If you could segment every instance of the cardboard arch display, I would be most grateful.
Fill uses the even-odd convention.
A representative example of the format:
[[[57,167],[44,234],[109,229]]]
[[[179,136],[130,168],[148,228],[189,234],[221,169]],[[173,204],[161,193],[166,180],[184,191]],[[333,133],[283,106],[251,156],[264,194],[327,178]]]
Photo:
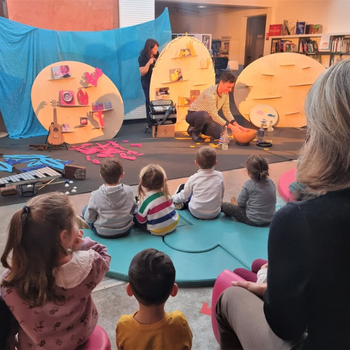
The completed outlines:
[[[60,130],[65,142],[70,144],[112,139],[119,131],[124,119],[124,108],[122,98],[117,88],[111,80],[99,69],[83,63],[74,61],[63,61],[54,63],[44,68],[38,75],[33,84],[31,94],[32,107],[40,123],[48,130]],[[57,124],[59,128],[52,128],[52,123]]]
[[[150,100],[169,99],[176,105],[177,115],[177,122],[175,125],[176,131],[182,131],[187,129],[188,125],[185,119],[188,108],[198,95],[207,88],[215,84],[215,75],[213,63],[209,52],[206,46],[201,42],[195,38],[187,35],[174,38],[162,51],[153,70],[150,87]]]
[[[268,105],[278,113],[278,127],[302,127],[306,125],[306,118],[304,110],[304,103],[307,93],[317,78],[325,69],[322,64],[312,58],[296,53],[277,53],[262,57],[248,65],[240,74],[235,85],[234,94],[235,104],[244,118],[250,121],[250,113],[255,106],[261,104]]]

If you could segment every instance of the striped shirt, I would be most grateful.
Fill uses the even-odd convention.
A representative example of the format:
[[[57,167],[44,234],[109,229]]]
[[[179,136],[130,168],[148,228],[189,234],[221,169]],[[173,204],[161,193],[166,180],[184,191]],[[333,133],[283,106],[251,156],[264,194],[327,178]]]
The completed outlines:
[[[204,111],[208,112],[213,121],[223,126],[228,122],[235,120],[230,110],[229,101],[229,95],[224,93],[223,92],[221,97],[219,96],[217,91],[218,85],[214,85],[204,90],[190,106],[188,110],[191,111]],[[219,116],[218,112],[221,108],[226,120]]]
[[[179,216],[175,209],[171,199],[167,199],[162,192],[157,192],[151,191],[147,193],[142,202],[140,202],[139,209],[137,216],[137,220],[141,223],[147,223],[147,229],[153,234],[162,236],[173,231],[176,227],[179,221]]]

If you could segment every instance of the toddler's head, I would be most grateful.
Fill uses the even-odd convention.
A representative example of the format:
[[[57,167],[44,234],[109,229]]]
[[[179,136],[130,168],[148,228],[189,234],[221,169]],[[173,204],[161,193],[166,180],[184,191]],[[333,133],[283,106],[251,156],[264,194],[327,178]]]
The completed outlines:
[[[169,256],[162,252],[152,248],[150,248],[142,251],[135,255],[130,264],[128,274],[130,286],[133,294],[140,304],[147,306],[152,306],[164,304],[170,295],[172,295],[175,281],[175,268]]]
[[[147,189],[147,191],[162,191],[166,197],[170,196],[167,184],[166,183],[166,174],[163,168],[156,164],[151,164],[141,169],[140,175],[139,194],[141,199],[145,194],[143,188]]]
[[[248,172],[250,177],[254,180],[259,181],[265,179],[269,176],[269,171],[268,173],[269,168],[266,159],[259,155],[258,156],[252,155],[247,159],[246,164],[246,168]]]
[[[216,158],[216,153],[214,149],[209,146],[205,146],[200,148],[199,149],[196,155],[196,162],[198,166],[202,169],[210,169],[214,167],[217,163]]]
[[[109,185],[113,185],[118,184],[120,179],[123,174],[123,167],[120,161],[119,161],[115,159],[107,158],[100,162],[100,174],[105,183]]]
[[[66,242],[74,239],[78,229],[76,225],[76,219],[74,210],[67,196],[58,192],[54,192],[37,196],[33,198],[21,209],[14,214],[10,222],[8,239],[3,253],[1,257],[1,261],[4,267],[11,270],[10,274],[5,278],[4,284],[9,285],[14,285],[20,297],[33,306],[42,306],[46,301],[53,300],[59,300],[63,297],[59,295],[55,285],[55,278],[52,271],[59,266],[59,262],[62,257],[68,255],[68,251],[64,245],[62,240],[64,235]]]

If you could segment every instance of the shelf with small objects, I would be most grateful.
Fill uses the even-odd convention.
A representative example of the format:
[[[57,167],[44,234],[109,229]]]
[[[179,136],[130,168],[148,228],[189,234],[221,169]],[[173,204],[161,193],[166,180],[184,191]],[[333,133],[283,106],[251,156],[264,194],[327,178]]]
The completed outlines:
[[[73,61],[60,61],[47,66],[38,74],[33,84],[31,97],[33,109],[39,121],[45,129],[49,131],[53,118],[52,108],[48,108],[50,100],[57,100],[57,123],[62,129],[62,134],[64,134],[64,141],[69,144],[87,142],[93,139],[94,141],[112,139],[117,134],[123,122],[124,110],[123,102],[120,94],[117,88],[114,84],[99,68],[90,66],[84,63]],[[99,108],[102,110],[97,112],[92,111],[96,102],[102,104]]]
[[[343,58],[341,57],[350,55],[350,33],[334,33],[332,34],[312,34],[294,35],[274,36],[270,37],[271,41],[271,46],[270,53],[293,52],[303,54],[312,57],[321,63],[326,67],[331,66]]]

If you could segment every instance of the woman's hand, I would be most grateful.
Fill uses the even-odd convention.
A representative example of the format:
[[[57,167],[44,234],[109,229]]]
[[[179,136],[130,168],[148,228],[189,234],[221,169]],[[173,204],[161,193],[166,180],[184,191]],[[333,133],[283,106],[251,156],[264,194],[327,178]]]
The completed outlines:
[[[231,281],[232,285],[235,286],[244,288],[256,295],[262,298],[267,288],[267,283],[257,283],[246,281]]]
[[[155,57],[151,57],[148,62],[149,65],[153,65],[151,64],[155,63],[156,59]]]

